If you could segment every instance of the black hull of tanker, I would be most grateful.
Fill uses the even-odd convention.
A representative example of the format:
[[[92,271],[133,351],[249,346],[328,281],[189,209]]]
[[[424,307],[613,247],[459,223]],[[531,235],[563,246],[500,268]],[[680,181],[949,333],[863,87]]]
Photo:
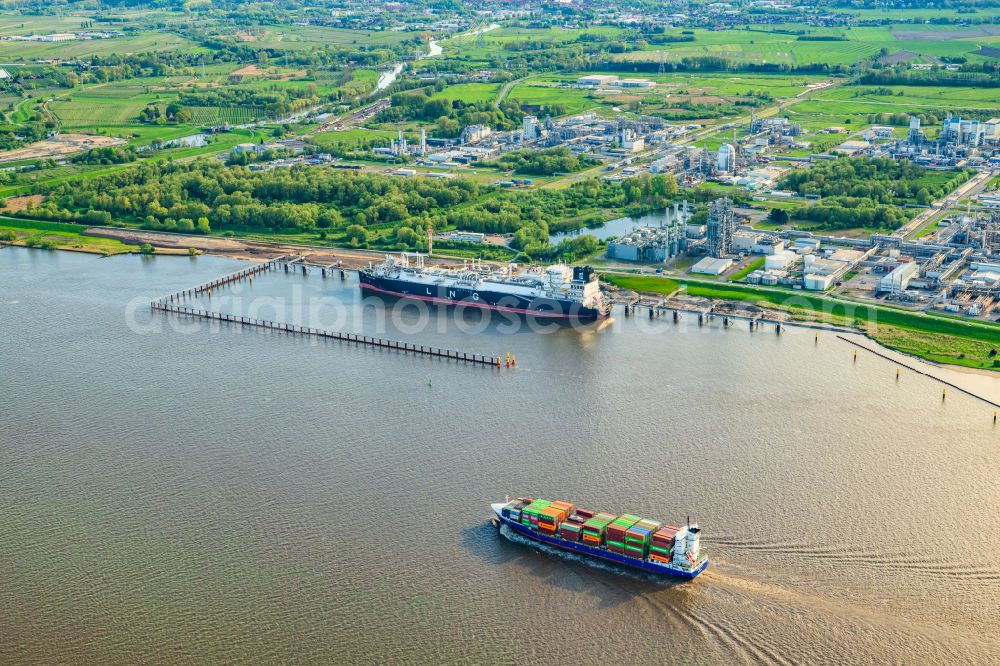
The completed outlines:
[[[608,312],[595,308],[589,308],[576,301],[542,298],[531,299],[511,293],[424,284],[373,275],[364,271],[359,271],[361,289],[387,297],[417,300],[433,303],[476,308],[495,311],[516,313],[520,315],[541,318],[580,321],[595,321],[607,316]]]

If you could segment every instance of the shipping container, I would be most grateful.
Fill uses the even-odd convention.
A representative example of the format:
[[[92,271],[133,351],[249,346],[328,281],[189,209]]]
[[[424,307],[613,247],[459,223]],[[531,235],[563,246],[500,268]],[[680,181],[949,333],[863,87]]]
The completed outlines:
[[[679,528],[669,526],[665,526],[653,534],[651,540],[652,544],[668,549],[668,550],[672,548],[674,544],[674,540]]]
[[[663,525],[661,522],[649,519],[644,518],[637,522],[636,526],[644,528],[650,530],[651,534],[657,531],[663,527]]]
[[[582,529],[580,526],[573,523],[566,522],[561,525],[559,532],[560,536],[564,539],[575,542],[580,540]]]
[[[539,520],[547,524],[556,524],[565,520],[568,514],[566,510],[558,508],[554,505],[551,505],[543,509],[538,513]]]
[[[565,511],[566,515],[572,514],[575,508],[573,504],[567,502],[561,501],[555,501],[549,506]]]
[[[589,510],[584,509],[580,508],[576,508],[575,514],[585,520],[589,520],[589,519],[594,517],[595,513]]]
[[[613,538],[617,541],[624,541],[626,531],[634,525],[638,521],[638,517],[632,516],[626,514],[616,519],[608,525],[607,532],[609,538]]]
[[[652,533],[649,529],[639,527],[638,524],[628,529],[625,534],[626,543],[632,542],[643,546],[648,544],[651,539]]]

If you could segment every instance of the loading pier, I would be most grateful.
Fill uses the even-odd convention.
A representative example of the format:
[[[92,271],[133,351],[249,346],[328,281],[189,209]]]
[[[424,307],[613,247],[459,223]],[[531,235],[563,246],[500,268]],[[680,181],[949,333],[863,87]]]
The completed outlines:
[[[386,339],[296,325],[195,308],[182,304],[188,299],[203,293],[211,294],[212,290],[281,268],[287,273],[300,266],[304,275],[309,272],[303,257],[278,257],[265,263],[249,267],[194,287],[174,292],[153,300],[150,304],[152,310],[255,328],[284,332],[298,335],[337,340],[370,347],[393,350],[412,354],[458,361],[485,367],[504,367],[505,363],[502,356],[490,356]],[[342,280],[346,277],[346,269],[331,265],[320,267],[324,277],[335,270],[340,270]],[[515,363],[508,353],[505,367],[512,367]]]

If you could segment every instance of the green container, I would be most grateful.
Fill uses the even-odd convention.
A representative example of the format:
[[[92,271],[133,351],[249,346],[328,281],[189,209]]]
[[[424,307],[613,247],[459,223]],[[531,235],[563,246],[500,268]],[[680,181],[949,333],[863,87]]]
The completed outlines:
[[[584,523],[584,529],[589,530],[598,534],[603,534],[607,527],[608,523],[595,517],[589,520]]]
[[[614,524],[619,525],[630,527],[634,525],[638,522],[638,518],[631,516],[624,515],[617,518],[614,522]]]
[[[652,545],[654,546],[650,546],[650,552],[654,552],[666,556],[670,555],[670,550],[658,546]]]
[[[607,543],[609,545],[613,545],[621,548],[625,548],[626,547],[623,543],[615,541],[608,540]]]

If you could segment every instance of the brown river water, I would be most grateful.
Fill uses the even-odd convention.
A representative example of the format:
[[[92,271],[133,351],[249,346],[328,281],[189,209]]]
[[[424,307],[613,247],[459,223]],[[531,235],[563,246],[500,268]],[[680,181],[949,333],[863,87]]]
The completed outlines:
[[[515,353],[517,368],[485,369],[342,343],[193,322],[147,311],[148,299],[238,269],[241,262],[211,257],[96,257],[7,248],[0,259],[0,663],[697,663],[1000,663],[1000,428],[992,423],[993,407],[913,373],[861,351],[825,332],[761,330],[621,317],[599,326],[539,333],[432,313],[422,327],[415,311],[387,317],[379,305],[364,305],[354,280],[275,273],[215,293],[205,306],[274,318],[295,317],[315,305],[310,324],[477,353]],[[592,509],[635,513],[672,522],[697,519],[712,566],[693,583],[665,583],[519,543],[488,525],[489,504],[508,494],[568,500]],[[998,401],[1000,380],[936,368],[930,371]]]

